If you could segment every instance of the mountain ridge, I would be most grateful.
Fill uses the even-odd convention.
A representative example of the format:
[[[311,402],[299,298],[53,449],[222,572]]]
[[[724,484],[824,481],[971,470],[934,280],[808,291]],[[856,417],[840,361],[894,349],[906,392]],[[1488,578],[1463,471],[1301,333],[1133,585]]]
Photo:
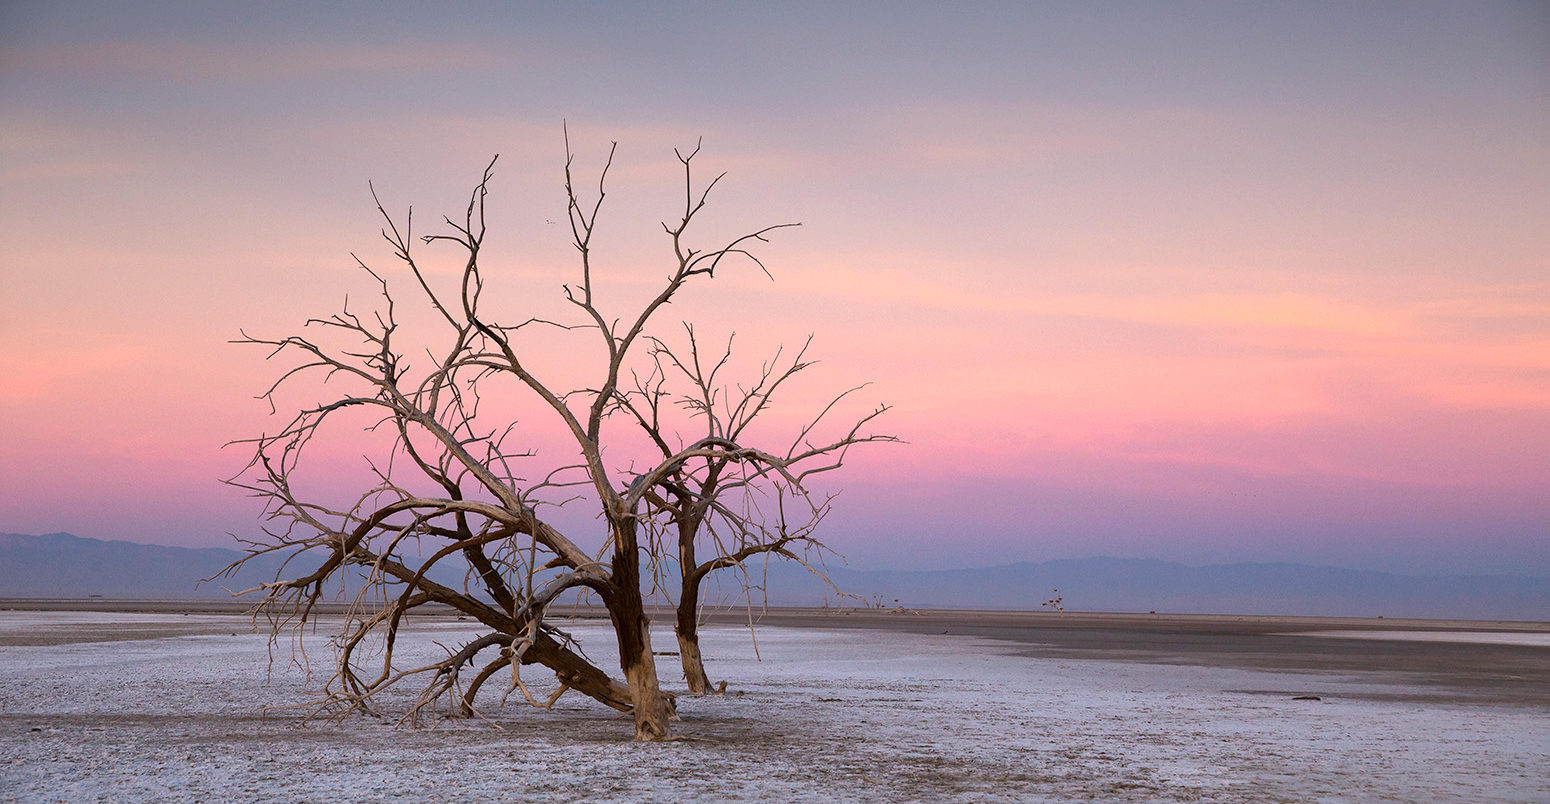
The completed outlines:
[[[1411,617],[1550,620],[1550,577],[1482,575],[1409,575],[1284,562],[1244,562],[1196,566],[1166,560],[1098,556],[1090,558],[1016,562],[984,568],[928,570],[871,570],[837,566],[826,569],[843,596],[802,566],[785,562],[750,568],[750,575],[768,590],[767,602],[774,605],[895,605],[918,608],[1037,610],[1058,596],[1064,608],[1089,611]],[[260,558],[233,578],[201,583],[244,554],[239,549],[175,547],[79,537],[64,533],[33,535],[0,533],[0,598],[218,599],[272,577],[282,557]],[[706,600],[727,604],[746,599],[732,572],[720,571]]]

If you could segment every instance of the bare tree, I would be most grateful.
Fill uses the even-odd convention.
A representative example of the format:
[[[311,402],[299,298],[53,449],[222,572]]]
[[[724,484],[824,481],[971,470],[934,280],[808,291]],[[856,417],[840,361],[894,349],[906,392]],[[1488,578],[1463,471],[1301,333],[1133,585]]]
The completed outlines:
[[[487,680],[509,668],[508,689],[543,707],[571,688],[617,709],[633,712],[637,740],[668,739],[672,702],[659,686],[643,592],[642,561],[664,488],[681,500],[696,481],[698,499],[719,499],[732,478],[769,477],[789,495],[801,486],[802,464],[813,456],[842,454],[844,445],[774,453],[740,442],[723,424],[690,441],[658,432],[653,444],[669,445],[645,471],[621,470],[605,451],[605,419],[640,404],[622,384],[636,359],[659,367],[668,351],[646,331],[657,315],[691,283],[737,261],[764,267],[750,249],[787,224],[764,227],[701,250],[691,246],[687,235],[721,176],[697,188],[692,164],[700,149],[678,156],[683,168],[684,206],[677,222],[662,224],[671,246],[669,275],[654,296],[628,316],[611,317],[595,301],[592,243],[614,150],[600,172],[594,200],[584,201],[572,176],[573,157],[567,136],[564,185],[571,236],[579,258],[579,281],[562,287],[573,321],[496,319],[481,306],[485,282],[479,261],[486,233],[485,203],[495,161],[484,170],[461,221],[446,218],[446,232],[416,237],[411,213],[400,227],[377,200],[384,237],[410,280],[411,295],[434,315],[440,342],[415,341],[395,316],[395,287],[360,259],[356,263],[374,279],[380,296],[375,309],[361,315],[351,309],[306,323],[318,335],[240,339],[293,362],[263,396],[276,405],[280,389],[313,377],[317,388],[341,389],[326,402],[300,408],[275,432],[239,442],[253,449],[252,461],[233,482],[265,500],[268,523],[244,560],[276,552],[288,557],[277,576],[257,589],[275,632],[309,623],[331,584],[356,571],[364,580],[338,637],[335,671],[319,704],[329,712],[372,710],[379,692],[413,676],[426,681],[409,717],[445,703],[451,715],[477,713],[476,697]],[[298,471],[316,437],[337,431],[349,411],[365,411],[382,441],[372,463],[375,483],[352,499],[334,502],[301,487]],[[431,603],[445,604],[477,620],[490,631],[435,662],[404,671],[392,660],[405,614]],[[516,426],[480,411],[480,398],[502,382],[537,401],[551,424],[573,442],[579,459],[543,467],[528,480],[518,469],[535,465],[533,452],[515,447]],[[568,637],[544,620],[553,603],[576,588],[595,595],[608,612],[618,648],[622,683],[587,661]],[[560,389],[541,378],[524,358],[523,338],[531,331],[556,328],[564,334],[595,333],[596,373],[592,382]],[[603,529],[602,549],[593,555],[552,523],[556,506],[594,505]],[[419,263],[417,245],[450,245],[461,264],[458,282],[445,288]],[[520,668],[536,664],[553,672],[560,686],[542,702],[523,681]],[[431,576],[449,567],[464,572],[461,587],[438,582]],[[359,655],[368,643],[383,648],[372,670]],[[762,550],[783,550],[795,538],[775,537]],[[726,511],[710,505],[694,527]],[[764,397],[781,381],[771,374]]]
[[[813,535],[830,508],[831,497],[814,495],[804,482],[809,476],[839,468],[849,448],[862,443],[898,441],[867,429],[888,407],[875,407],[827,439],[818,436],[841,402],[866,386],[856,386],[828,400],[779,453],[745,449],[751,426],[769,409],[778,391],[815,362],[807,359],[811,338],[788,361],[781,350],[764,363],[751,383],[732,382],[723,376],[732,361],[732,339],[717,353],[703,356],[694,326],[685,324],[686,341],[675,350],[666,340],[653,338],[653,371],[620,401],[668,462],[681,447],[665,440],[672,433],[690,431],[693,426],[667,427],[675,409],[693,419],[703,443],[721,443],[729,447],[686,462],[673,462],[675,469],[659,479],[655,493],[647,493],[658,544],[649,555],[676,564],[676,572],[657,571],[656,577],[678,580],[675,628],[688,692],[701,695],[712,690],[698,640],[703,584],[716,569],[733,569],[744,592],[766,587],[752,579],[749,563],[757,558],[777,557],[799,562],[828,582],[821,563],[826,546]]]

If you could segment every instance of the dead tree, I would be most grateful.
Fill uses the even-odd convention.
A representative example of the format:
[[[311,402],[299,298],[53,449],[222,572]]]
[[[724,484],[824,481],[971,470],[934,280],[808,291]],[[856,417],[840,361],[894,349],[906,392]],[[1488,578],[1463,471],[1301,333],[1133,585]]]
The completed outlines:
[[[275,631],[305,625],[331,586],[352,571],[365,579],[339,636],[334,675],[325,686],[324,706],[333,711],[371,710],[378,693],[408,677],[429,679],[410,715],[445,704],[452,714],[473,714],[481,685],[509,668],[508,694],[519,689],[528,701],[545,707],[570,688],[634,716],[636,740],[668,739],[672,700],[660,689],[642,591],[646,498],[693,461],[786,462],[724,438],[699,438],[663,456],[646,472],[621,472],[605,449],[605,422],[618,408],[631,359],[649,359],[649,323],[690,284],[711,278],[719,267],[742,260],[764,267],[749,249],[786,224],[763,227],[708,249],[692,248],[687,234],[721,176],[697,188],[691,166],[699,150],[680,154],[686,203],[676,223],[662,224],[671,246],[667,279],[654,296],[627,316],[614,318],[595,302],[592,244],[614,149],[599,175],[595,199],[585,202],[572,177],[572,155],[567,136],[564,184],[570,230],[579,261],[579,279],[562,290],[575,318],[569,322],[495,317],[482,306],[485,277],[479,263],[486,234],[485,203],[495,161],[484,170],[460,222],[447,217],[444,233],[415,236],[412,212],[400,227],[377,200],[384,236],[406,276],[410,296],[433,316],[440,340],[415,339],[394,314],[405,291],[356,258],[377,285],[378,304],[367,314],[351,310],[307,322],[309,335],[240,338],[292,363],[262,397],[276,404],[279,392],[309,377],[338,396],[300,409],[278,431],[241,442],[254,450],[248,469],[231,481],[265,500],[268,523],[244,560],[274,552],[289,556],[278,576],[256,589]],[[375,483],[347,501],[331,501],[305,489],[298,471],[315,439],[346,424],[352,412],[364,411],[381,441],[372,460]],[[479,621],[490,631],[435,663],[403,671],[392,658],[405,613],[430,603],[443,603]],[[595,595],[607,611],[619,650],[622,684],[583,658],[544,618],[560,595],[578,588]],[[520,444],[517,426],[480,410],[480,397],[495,388],[514,389],[534,402],[575,447],[577,458],[524,475],[537,458]],[[548,328],[570,337],[588,337],[596,357],[594,379],[577,387],[556,388],[534,372],[523,346],[525,334]],[[552,524],[556,505],[593,505],[601,525],[602,549],[594,555]],[[460,268],[457,282],[444,285],[418,261],[420,245],[452,247]],[[559,689],[541,702],[522,681],[520,668],[536,664],[555,673]],[[447,567],[462,568],[462,587],[440,583],[430,576]],[[369,644],[382,651],[369,670],[357,656]]]
[[[732,338],[719,353],[703,357],[694,326],[685,324],[685,342],[676,348],[663,339],[653,339],[653,371],[619,402],[647,435],[672,471],[648,479],[655,485],[645,497],[660,545],[649,554],[676,564],[676,572],[657,571],[658,578],[677,578],[675,630],[688,692],[701,695],[711,690],[698,639],[703,584],[715,570],[733,569],[745,591],[766,588],[753,580],[750,565],[755,559],[777,557],[801,563],[828,583],[821,561],[826,548],[813,534],[829,509],[831,498],[812,493],[804,482],[810,476],[840,468],[849,449],[859,444],[898,440],[868,429],[888,408],[877,405],[834,434],[825,426],[846,399],[866,386],[853,387],[828,400],[794,435],[783,451],[773,452],[747,448],[751,427],[768,410],[780,389],[815,363],[807,359],[811,338],[787,361],[780,350],[763,364],[752,383],[734,383],[723,376],[732,360]],[[722,445],[688,462],[671,460],[683,448],[668,441],[669,434],[697,429],[702,443]],[[682,427],[667,426],[675,412],[691,420]]]

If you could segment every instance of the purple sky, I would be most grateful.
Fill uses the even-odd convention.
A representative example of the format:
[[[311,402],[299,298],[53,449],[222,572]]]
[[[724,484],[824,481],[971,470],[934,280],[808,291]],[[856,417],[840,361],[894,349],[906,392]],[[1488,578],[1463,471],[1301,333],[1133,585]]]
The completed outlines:
[[[551,310],[575,271],[563,225],[561,120],[567,120],[584,176],[620,142],[598,246],[604,286],[622,310],[658,281],[667,251],[658,225],[679,203],[673,150],[704,138],[703,169],[729,173],[709,207],[714,232],[799,219],[764,252],[774,283],[753,271],[717,278],[673,310],[748,345],[747,360],[815,334],[812,394],[871,380],[865,402],[893,404],[885,428],[910,442],[861,453],[830,485],[842,490],[827,538],[858,567],[958,566],[1104,554],[1188,561],[1284,560],[1412,572],[1550,572],[1550,12],[1542,3],[946,4],[468,5],[449,7],[15,3],[0,13],[0,530],[223,546],[258,529],[253,502],[220,484],[245,458],[221,444],[274,426],[256,395],[280,368],[228,342],[239,329],[278,335],[369,291],[349,254],[387,266],[366,181],[396,215],[412,204],[425,221],[458,209],[491,154],[502,154],[492,192],[489,268],[503,297]],[[336,478],[360,471],[360,456],[345,444],[318,457]]]

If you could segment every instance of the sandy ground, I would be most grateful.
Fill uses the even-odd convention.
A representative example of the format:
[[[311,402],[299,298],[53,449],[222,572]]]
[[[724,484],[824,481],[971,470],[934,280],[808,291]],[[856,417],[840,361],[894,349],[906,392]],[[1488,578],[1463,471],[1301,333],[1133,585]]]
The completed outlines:
[[[269,676],[267,641],[233,615],[65,611],[0,611],[0,800],[9,801],[711,800],[1324,801],[1550,801],[1550,648],[1532,644],[1469,644],[1469,634],[1544,634],[1544,624],[1373,623],[1252,618],[1130,618],[1102,615],[1009,618],[975,613],[780,614],[758,630],[758,657],[746,628],[712,624],[704,639],[712,677],[730,680],[730,695],[683,700],[678,730],[696,740],[660,745],[633,744],[628,723],[583,698],[567,696],[550,712],[511,703],[490,713],[493,723],[440,720],[431,728],[402,728],[360,716],[341,723],[307,723],[296,710],[264,711],[263,706],[306,700],[310,683],[284,650]],[[425,657],[478,633],[463,621],[417,620],[412,653]],[[613,661],[600,625],[582,620],[569,625],[604,667]],[[1454,641],[1388,639],[1395,632],[1455,633]],[[1304,633],[1378,631],[1380,638]],[[659,651],[674,646],[665,630],[655,637]],[[327,661],[327,645],[318,638],[313,655]],[[662,656],[665,679],[676,659]]]

